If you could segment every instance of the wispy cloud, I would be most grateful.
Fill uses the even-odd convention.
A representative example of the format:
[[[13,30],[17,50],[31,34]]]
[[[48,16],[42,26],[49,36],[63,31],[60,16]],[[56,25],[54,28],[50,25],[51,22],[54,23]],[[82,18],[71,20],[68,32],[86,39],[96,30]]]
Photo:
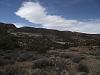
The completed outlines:
[[[54,15],[50,15],[46,10],[46,8],[40,5],[39,2],[23,2],[22,6],[19,8],[17,12],[14,13],[19,16],[20,16],[20,17],[25,19],[32,23],[39,24],[41,24],[43,28],[53,29],[62,30],[69,30],[82,32],[91,33],[100,33],[100,28],[99,30],[100,26],[100,20],[93,20],[85,21],[81,21],[74,19],[69,20],[69,19],[64,18],[60,16]]]

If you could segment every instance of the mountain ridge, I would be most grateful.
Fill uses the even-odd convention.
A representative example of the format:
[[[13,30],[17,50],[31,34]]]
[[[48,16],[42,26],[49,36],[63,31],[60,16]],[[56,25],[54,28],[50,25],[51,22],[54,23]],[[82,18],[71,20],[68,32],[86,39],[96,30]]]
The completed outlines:
[[[32,29],[45,30],[49,30],[62,32],[67,32],[78,33],[85,34],[89,34],[89,33],[76,32],[72,31],[62,31],[54,29],[39,28],[31,27],[25,26],[17,28],[16,25],[13,24],[0,22],[0,29],[2,27],[6,27],[10,28],[10,26],[13,30],[13,28],[22,29],[26,29],[27,30]],[[90,34],[92,35],[100,35],[100,34]]]

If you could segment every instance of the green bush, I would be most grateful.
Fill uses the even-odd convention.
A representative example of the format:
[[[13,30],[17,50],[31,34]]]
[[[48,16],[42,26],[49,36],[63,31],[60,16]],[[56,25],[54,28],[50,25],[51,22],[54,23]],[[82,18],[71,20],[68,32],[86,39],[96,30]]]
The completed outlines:
[[[13,36],[9,35],[2,35],[4,36],[0,36],[0,49],[13,49],[17,47],[17,43],[15,38]]]

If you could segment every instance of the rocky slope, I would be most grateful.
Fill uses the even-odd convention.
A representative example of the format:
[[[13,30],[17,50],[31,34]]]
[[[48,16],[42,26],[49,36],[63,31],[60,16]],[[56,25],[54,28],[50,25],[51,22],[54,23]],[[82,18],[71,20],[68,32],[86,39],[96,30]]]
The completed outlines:
[[[16,28],[15,25],[11,24],[8,24],[0,23],[0,75],[100,75],[100,34],[88,34],[76,32],[66,31],[59,31],[50,29],[34,28],[28,27]]]

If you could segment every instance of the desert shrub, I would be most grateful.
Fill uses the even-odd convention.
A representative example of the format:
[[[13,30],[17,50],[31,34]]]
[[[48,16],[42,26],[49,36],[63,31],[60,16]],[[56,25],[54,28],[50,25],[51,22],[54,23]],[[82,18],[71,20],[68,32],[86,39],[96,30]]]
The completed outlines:
[[[4,35],[0,36],[0,49],[13,49],[17,47],[16,39],[12,36],[7,34],[8,35]]]
[[[47,66],[54,66],[54,65],[50,59],[48,58],[43,58],[33,61],[33,68],[43,68]]]
[[[27,51],[23,53],[20,53],[18,59],[16,60],[22,62],[25,61],[32,60],[33,56],[34,56],[33,52],[29,52]]]
[[[84,55],[78,55],[80,54],[76,55],[73,57],[72,56],[72,61],[76,63],[78,63],[82,60],[86,58],[85,57]]]
[[[14,64],[15,63],[15,59],[7,59],[10,57],[3,57],[1,58],[0,59],[0,66],[11,64]]]
[[[65,43],[64,45],[64,49],[68,49],[70,47],[69,44]]]
[[[78,70],[80,71],[78,72],[83,72],[88,73],[89,71],[88,67],[84,64],[80,63],[79,66]]]
[[[32,71],[32,66],[31,68],[32,64],[31,62],[18,62],[12,65],[10,65],[0,66],[0,75],[31,75]]]
[[[50,45],[49,41],[41,39],[36,39],[38,40],[34,40],[30,45],[31,46],[30,49],[34,50],[32,51],[37,51],[39,53],[46,53],[48,49],[49,51],[50,47],[49,43]]]
[[[6,50],[2,49],[4,50],[0,50],[0,65],[1,65],[14,64],[18,56],[18,52],[15,50]]]
[[[96,45],[100,46],[100,41],[97,40]]]
[[[96,59],[100,60],[100,56],[96,56]]]

